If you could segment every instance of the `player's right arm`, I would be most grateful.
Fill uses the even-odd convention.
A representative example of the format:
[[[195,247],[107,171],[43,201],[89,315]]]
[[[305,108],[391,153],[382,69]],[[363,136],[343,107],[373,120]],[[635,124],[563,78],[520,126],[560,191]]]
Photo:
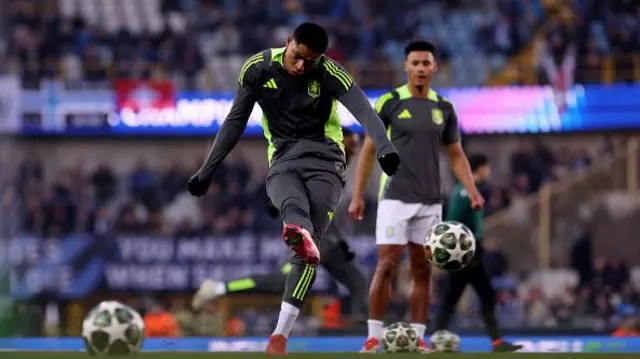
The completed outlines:
[[[254,84],[258,75],[258,66],[263,60],[263,53],[261,52],[249,58],[243,65],[240,71],[237,89],[231,109],[225,119],[204,163],[199,171],[199,178],[202,180],[210,180],[216,170],[225,158],[235,146],[246,128],[248,121],[257,99],[256,91],[254,89]]]
[[[353,190],[351,203],[349,207],[349,212],[354,219],[362,220],[364,211],[364,192],[373,169],[376,152],[376,148],[371,137],[367,135],[365,139],[357,161],[357,166],[354,178]],[[375,106],[375,111],[386,127],[388,127],[388,119],[385,113],[385,105],[392,97],[391,93],[387,93],[378,99]]]

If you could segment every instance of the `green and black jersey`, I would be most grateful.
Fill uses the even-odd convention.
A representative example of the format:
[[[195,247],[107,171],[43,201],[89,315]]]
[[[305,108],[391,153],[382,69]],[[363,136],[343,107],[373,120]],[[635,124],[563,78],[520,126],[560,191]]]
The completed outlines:
[[[452,192],[449,197],[445,220],[459,222],[467,226],[478,240],[482,238],[483,234],[483,211],[472,209],[468,191],[458,182],[454,187]]]
[[[380,184],[380,199],[393,199],[408,203],[419,203],[430,204],[441,203],[440,166],[439,160],[442,147],[460,141],[460,136],[456,111],[451,103],[433,90],[429,90],[427,98],[416,98],[412,96],[407,86],[402,86],[380,97],[375,106],[376,111],[386,126],[388,137],[399,152],[402,162],[396,174],[390,179],[383,175]]]
[[[340,101],[365,128],[367,132],[373,139],[379,153],[393,147],[386,137],[384,125],[375,113],[363,91],[355,84],[346,70],[333,60],[323,55],[317,61],[311,71],[299,76],[293,76],[287,73],[283,66],[283,58],[286,48],[274,48],[257,53],[246,60],[240,71],[237,90],[231,110],[222,126],[206,162],[200,172],[206,176],[218,166],[235,145],[245,128],[255,103],[259,104],[263,111],[263,127],[265,136],[269,142],[268,155],[269,163],[306,157],[311,157],[344,162],[344,151],[342,147],[342,131],[336,101]]]

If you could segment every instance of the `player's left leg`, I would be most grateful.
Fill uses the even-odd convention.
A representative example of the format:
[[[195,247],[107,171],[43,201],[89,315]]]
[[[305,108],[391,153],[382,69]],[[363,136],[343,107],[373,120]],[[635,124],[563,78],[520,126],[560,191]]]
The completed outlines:
[[[469,282],[476,292],[480,300],[482,309],[482,314],[488,334],[492,340],[492,345],[493,351],[500,352],[510,352],[520,350],[522,346],[512,344],[501,339],[498,322],[495,315],[496,295],[495,291],[492,285],[491,280],[484,266],[482,258],[482,249],[476,253],[477,261],[474,266],[467,271],[469,278]]]
[[[431,267],[424,249],[424,245],[429,232],[432,227],[441,221],[442,211],[442,206],[438,204],[423,206],[413,218],[409,222],[407,228],[410,267],[412,278],[412,284],[409,301],[411,320],[411,324],[418,332],[421,342],[420,348],[426,352],[427,347],[424,341],[424,336],[428,319],[429,306],[430,302]]]
[[[203,282],[192,300],[192,307],[196,310],[200,310],[207,302],[226,295],[241,294],[245,294],[282,293],[285,287],[286,279],[291,269],[291,264],[287,263],[281,270],[269,274],[255,275],[243,278],[225,282],[208,279]]]

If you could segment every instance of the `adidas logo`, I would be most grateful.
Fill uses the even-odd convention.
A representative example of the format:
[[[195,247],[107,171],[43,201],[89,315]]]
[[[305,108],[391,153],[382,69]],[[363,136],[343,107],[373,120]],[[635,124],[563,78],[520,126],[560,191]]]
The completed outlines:
[[[277,85],[274,79],[270,79],[270,80],[266,82],[263,86],[263,87],[271,89],[277,89]]]
[[[406,109],[404,109],[398,116],[399,119],[411,119],[412,117],[411,113]]]

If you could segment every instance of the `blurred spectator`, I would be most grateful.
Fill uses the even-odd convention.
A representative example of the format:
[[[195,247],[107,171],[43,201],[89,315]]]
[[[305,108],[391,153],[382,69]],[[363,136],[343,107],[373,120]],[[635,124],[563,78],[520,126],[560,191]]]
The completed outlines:
[[[246,332],[246,325],[242,319],[235,317],[229,320],[226,327],[225,334],[226,336],[230,336],[235,337],[244,336]]]
[[[636,317],[634,318],[630,318],[624,321],[617,330],[612,333],[612,336],[617,337],[636,337],[640,336],[640,318]]]
[[[551,302],[551,306],[554,315],[559,325],[570,326],[577,313],[577,300],[574,288],[567,286],[556,298],[552,298]],[[538,300],[542,298],[542,293],[538,287],[537,289],[539,292],[531,293]]]
[[[91,177],[91,184],[94,188],[95,194],[96,206],[100,207],[104,205],[116,195],[116,179],[114,174],[107,163],[103,161],[98,167]]]
[[[216,302],[210,302],[205,305],[202,311],[194,316],[192,329],[193,335],[198,336],[212,337],[225,335],[225,326],[221,317],[217,314]]]
[[[141,160],[137,163],[130,176],[130,193],[133,197],[135,199],[147,207],[148,210],[154,211],[159,209],[159,205],[158,198],[156,194],[157,186],[157,182],[155,174],[151,170],[145,162]]]
[[[528,325],[535,327],[542,327],[551,326],[556,323],[553,318],[553,313],[549,307],[542,291],[540,287],[533,287],[529,292],[524,301],[524,308],[526,315]],[[571,304],[565,302],[564,305]],[[566,315],[569,313],[564,313],[562,314]]]
[[[178,324],[181,335],[186,337],[193,335],[192,328],[193,330],[194,317],[193,313],[188,309],[186,303],[182,300],[178,299],[174,299],[171,304],[171,312],[175,317]]]
[[[178,322],[173,314],[166,310],[158,303],[152,303],[149,310],[144,316],[144,321],[145,325],[144,330],[144,335],[147,337],[179,337],[180,335]]]
[[[497,318],[501,326],[507,328],[515,328],[520,327],[524,324],[525,314],[522,301],[514,290],[500,290],[498,293],[498,297],[496,311]]]
[[[576,63],[577,51],[572,27],[573,15],[569,10],[564,8],[557,12],[553,12],[549,21],[546,26],[546,30],[541,61],[546,77],[556,90],[563,91],[569,88],[573,85],[574,74]]]
[[[42,181],[44,172],[42,162],[34,153],[30,153],[21,163],[19,170],[19,174],[18,181],[21,183],[29,183],[34,182],[38,183]]]
[[[591,223],[584,224],[584,231],[583,233],[572,246],[570,257],[571,268],[575,270],[578,274],[579,281],[578,284],[578,289],[592,282],[594,274],[592,248]]]

